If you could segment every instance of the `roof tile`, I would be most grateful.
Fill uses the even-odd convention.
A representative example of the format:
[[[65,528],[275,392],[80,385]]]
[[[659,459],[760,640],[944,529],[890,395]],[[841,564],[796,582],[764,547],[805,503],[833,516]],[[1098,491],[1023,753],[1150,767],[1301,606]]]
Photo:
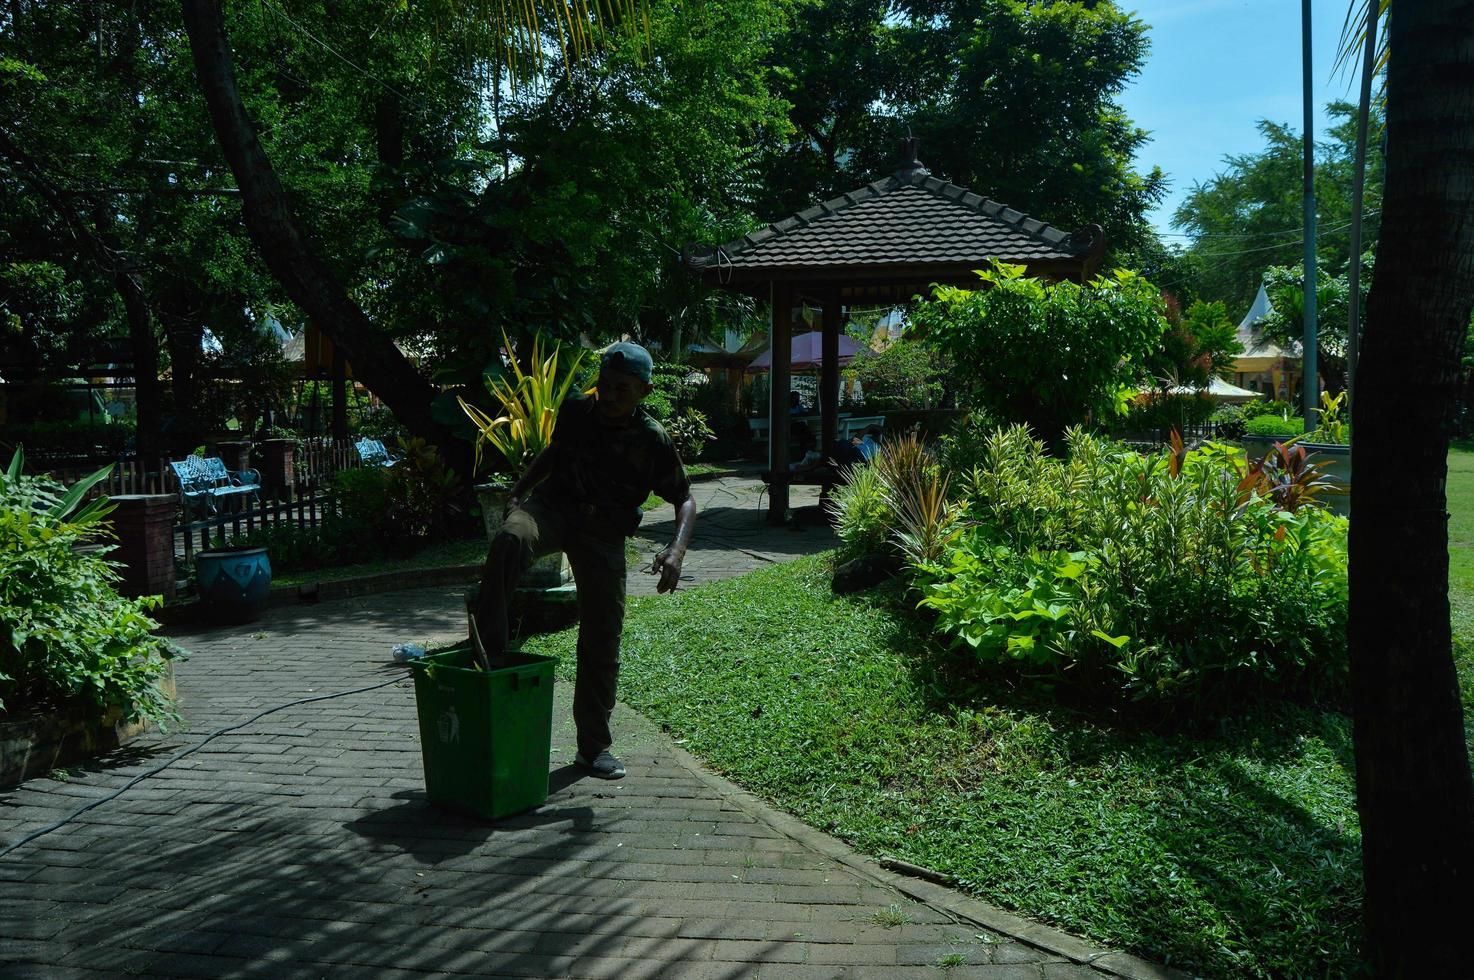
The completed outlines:
[[[914,264],[982,263],[991,258],[1018,260],[1077,258],[1083,250],[1068,233],[962,188],[918,172],[888,177],[764,227],[722,247],[716,253],[693,252],[693,267],[728,265],[755,269]]]

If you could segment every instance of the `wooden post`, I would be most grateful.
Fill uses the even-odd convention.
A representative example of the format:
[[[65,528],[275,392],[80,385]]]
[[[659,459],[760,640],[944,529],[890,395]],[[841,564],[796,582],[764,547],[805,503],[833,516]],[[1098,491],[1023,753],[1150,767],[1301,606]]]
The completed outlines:
[[[786,523],[789,500],[789,428],[791,417],[789,401],[791,346],[792,289],[790,284],[775,282],[771,284],[771,318],[770,339],[772,352],[770,374],[769,465],[771,477],[768,523],[780,525]]]
[[[819,451],[827,454],[837,439],[839,376],[838,356],[841,313],[839,289],[836,287],[826,292],[823,299],[822,318],[822,345],[820,388],[821,423],[822,435]]]

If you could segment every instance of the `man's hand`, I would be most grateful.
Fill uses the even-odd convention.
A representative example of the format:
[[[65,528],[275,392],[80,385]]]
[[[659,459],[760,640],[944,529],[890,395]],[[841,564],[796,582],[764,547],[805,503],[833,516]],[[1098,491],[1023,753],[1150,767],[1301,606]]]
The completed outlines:
[[[663,593],[674,591],[679,581],[685,551],[676,548],[672,545],[665,548],[655,556],[650,571],[660,576],[657,586],[657,593]]]

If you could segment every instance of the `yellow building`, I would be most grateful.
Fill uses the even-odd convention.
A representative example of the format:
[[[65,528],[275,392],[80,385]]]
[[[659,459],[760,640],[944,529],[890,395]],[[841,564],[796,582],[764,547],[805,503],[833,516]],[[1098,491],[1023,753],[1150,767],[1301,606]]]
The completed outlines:
[[[1287,350],[1263,337],[1256,326],[1272,309],[1262,284],[1248,312],[1238,326],[1237,335],[1243,350],[1224,377],[1238,387],[1257,392],[1270,399],[1287,400],[1294,398],[1300,382],[1301,368],[1301,350],[1298,341]]]

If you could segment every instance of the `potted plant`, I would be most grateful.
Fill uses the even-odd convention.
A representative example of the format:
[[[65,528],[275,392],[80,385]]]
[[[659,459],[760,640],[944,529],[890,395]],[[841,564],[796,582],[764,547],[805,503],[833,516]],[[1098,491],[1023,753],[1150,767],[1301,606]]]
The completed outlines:
[[[1352,470],[1352,452],[1350,442],[1350,427],[1344,416],[1345,391],[1333,397],[1327,392],[1321,392],[1321,408],[1318,428],[1304,437],[1302,444],[1308,451],[1325,463],[1324,471],[1327,478],[1336,484],[1340,491],[1327,496],[1328,506],[1334,513],[1349,517]]]
[[[489,543],[500,529],[506,500],[514,481],[524,473],[535,457],[550,445],[559,406],[569,392],[587,353],[576,348],[560,367],[560,351],[556,345],[548,352],[539,337],[534,339],[527,369],[522,368],[504,331],[503,342],[508,355],[509,369],[498,377],[486,379],[486,387],[500,408],[500,414],[494,417],[460,397],[460,405],[479,431],[475,444],[475,469],[479,472],[487,449],[504,461],[507,469],[497,479],[476,485]],[[565,555],[559,553],[537,560],[522,580],[528,587],[555,587],[571,581],[571,571]]]
[[[269,601],[272,571],[266,547],[262,545],[223,545],[196,553],[195,558],[198,591],[203,608],[211,621],[224,625],[250,622],[259,618]]]

